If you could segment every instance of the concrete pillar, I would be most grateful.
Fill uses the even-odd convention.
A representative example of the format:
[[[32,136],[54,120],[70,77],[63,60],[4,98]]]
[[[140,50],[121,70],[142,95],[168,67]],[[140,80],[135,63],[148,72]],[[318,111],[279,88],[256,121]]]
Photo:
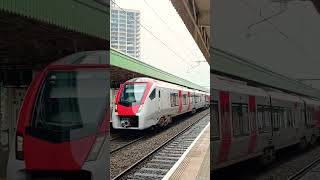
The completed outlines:
[[[0,179],[1,177],[5,177],[5,173],[8,155],[11,147],[14,142],[13,139],[16,128],[17,119],[19,114],[23,99],[27,89],[26,87],[6,87],[0,86],[0,142]]]
[[[0,89],[0,168],[0,178],[4,178],[6,175],[6,167],[9,150],[9,129],[8,122],[6,119],[5,113],[6,109],[6,102],[8,101],[6,88],[5,88],[1,86]]]

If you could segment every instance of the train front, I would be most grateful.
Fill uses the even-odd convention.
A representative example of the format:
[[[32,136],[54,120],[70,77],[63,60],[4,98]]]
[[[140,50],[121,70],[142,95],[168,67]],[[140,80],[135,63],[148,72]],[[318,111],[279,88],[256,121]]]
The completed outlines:
[[[151,92],[153,83],[146,78],[140,78],[134,79],[128,81],[121,86],[117,94],[115,101],[115,106],[112,115],[112,125],[114,129],[129,129],[142,130],[147,128],[155,124],[155,120],[150,119],[149,115],[155,110],[152,105],[153,102],[149,102],[147,98],[148,94]]]
[[[108,81],[105,68],[98,65],[93,65],[55,64],[48,67],[36,76],[29,88],[22,106],[19,118],[14,145],[11,150],[7,169],[8,175],[8,179],[45,179],[49,178],[66,179],[106,179],[109,175],[107,170],[109,155],[109,151],[107,142],[107,138],[110,114],[106,112],[106,107],[110,107],[107,96],[108,91],[107,86]],[[82,59],[86,59],[85,55]]]

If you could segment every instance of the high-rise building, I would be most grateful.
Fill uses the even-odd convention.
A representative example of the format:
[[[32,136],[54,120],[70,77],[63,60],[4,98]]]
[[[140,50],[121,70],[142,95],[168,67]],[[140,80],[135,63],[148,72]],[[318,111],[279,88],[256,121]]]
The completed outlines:
[[[139,59],[140,57],[140,12],[136,10],[124,9],[120,9],[113,6],[111,6],[111,47],[114,48],[131,56]]]

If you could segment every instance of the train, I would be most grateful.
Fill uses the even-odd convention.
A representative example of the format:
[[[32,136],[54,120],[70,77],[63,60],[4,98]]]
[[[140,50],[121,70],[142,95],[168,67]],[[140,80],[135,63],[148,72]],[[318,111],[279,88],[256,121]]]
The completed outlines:
[[[318,100],[278,90],[273,88],[255,86],[216,75],[211,77],[211,98],[210,107],[211,121],[211,141],[213,170],[217,170],[253,158],[257,158],[264,166],[272,163],[275,159],[277,151],[286,147],[299,147],[304,150],[309,145],[315,144],[319,137],[320,119],[320,101]]]
[[[211,95],[207,92],[187,88],[182,86],[145,77],[140,77],[131,79],[122,84],[117,93],[115,100],[115,105],[112,112],[112,127],[115,129],[121,129],[142,130],[154,127],[163,127],[171,123],[173,117],[189,112],[192,113],[201,108],[208,108],[210,103],[209,96]]]
[[[109,57],[107,51],[87,51],[73,54],[60,59],[46,66],[43,70],[36,74],[28,89],[19,114],[14,142],[11,148],[7,168],[7,175],[8,179],[43,179],[55,177],[59,179],[86,179],[97,180],[104,179],[109,176],[107,169],[109,156],[109,145],[107,141],[109,130],[110,113],[108,109],[110,102],[107,96],[109,80],[107,75],[108,67],[107,60]]]

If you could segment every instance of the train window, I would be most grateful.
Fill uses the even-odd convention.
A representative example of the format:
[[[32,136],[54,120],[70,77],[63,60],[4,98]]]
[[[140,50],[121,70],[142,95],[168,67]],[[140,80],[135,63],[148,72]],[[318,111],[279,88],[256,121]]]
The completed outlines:
[[[285,128],[286,126],[286,118],[285,111],[286,113],[286,108],[280,108],[279,111],[280,118],[281,124],[281,128]]]
[[[266,127],[266,131],[267,131],[271,130],[272,126],[271,120],[272,114],[271,116],[272,112],[271,114],[272,109],[271,106],[266,106],[264,107],[265,111],[265,117]]]
[[[241,136],[248,135],[249,133],[249,125],[248,110],[248,106],[247,104],[233,103],[232,104],[232,115],[233,131],[233,135],[236,136]]]
[[[158,92],[158,97],[160,98],[161,97],[160,90]]]
[[[278,107],[273,107],[273,111],[272,109],[273,115],[273,130],[275,131],[279,131],[280,127],[280,117],[281,119],[280,115],[280,111]]]
[[[178,93],[171,93],[170,96],[171,107],[178,106],[179,105],[178,102],[179,104],[178,97]]]
[[[211,126],[213,130],[212,129],[213,135],[214,140],[219,139],[220,135],[220,129],[219,116],[219,112],[218,101],[213,101],[212,108],[209,110],[211,110],[210,114],[212,117],[213,122]]]
[[[156,89],[155,89],[150,93],[149,97],[151,101],[152,100],[156,97]]]
[[[193,98],[194,96],[194,102],[197,103],[198,103],[198,96],[194,95]]]
[[[182,98],[183,102],[183,105],[187,105],[187,95],[185,94],[183,94],[183,100]]]
[[[249,123],[248,110],[248,106],[247,104],[243,104],[242,106],[243,122],[243,126],[242,131],[243,129],[243,135],[248,135],[249,133]]]
[[[237,136],[241,135],[240,126],[240,117],[242,117],[241,109],[240,105],[236,104],[232,104],[232,117],[233,131],[233,135],[235,136]]]
[[[265,117],[264,107],[260,105],[257,105],[257,116],[258,126],[259,132],[264,132],[266,126]]]
[[[295,127],[295,120],[296,122],[295,117],[294,111],[290,110],[290,114],[291,118],[292,127]]]
[[[285,112],[287,120],[287,127],[293,127],[293,126],[292,120],[293,122],[292,117],[291,113],[292,113],[291,109],[286,109],[286,112]]]

